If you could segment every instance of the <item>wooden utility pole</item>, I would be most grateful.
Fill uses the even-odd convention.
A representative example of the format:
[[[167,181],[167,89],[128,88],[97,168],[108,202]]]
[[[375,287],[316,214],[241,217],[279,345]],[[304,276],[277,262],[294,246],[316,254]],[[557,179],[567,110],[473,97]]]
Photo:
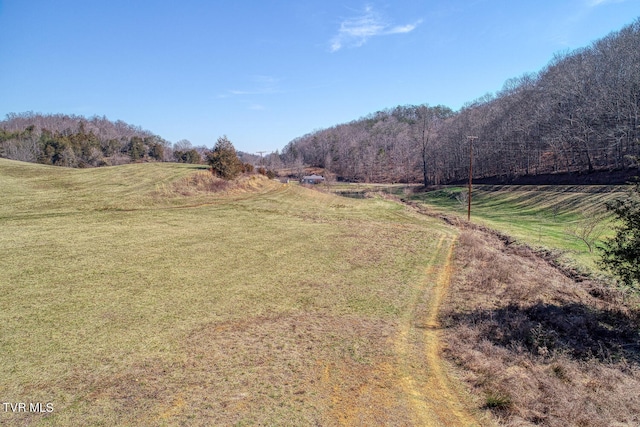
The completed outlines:
[[[469,173],[468,196],[468,221],[470,221],[471,210],[472,190],[472,177],[473,155],[473,140],[478,139],[478,136],[466,136],[469,141],[470,154]]]
[[[260,154],[261,159],[260,163],[263,167],[264,164],[263,159],[263,154],[268,152],[266,151],[259,151],[256,153]]]

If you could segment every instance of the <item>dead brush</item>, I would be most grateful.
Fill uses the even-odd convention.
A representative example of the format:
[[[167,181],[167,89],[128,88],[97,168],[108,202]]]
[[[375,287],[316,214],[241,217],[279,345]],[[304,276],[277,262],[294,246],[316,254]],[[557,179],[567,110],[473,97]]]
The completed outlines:
[[[444,328],[445,356],[461,368],[458,374],[475,394],[478,409],[490,412],[499,425],[512,426],[520,425],[573,426],[640,425],[640,315],[637,308],[621,295],[619,291],[601,283],[573,280],[531,251],[514,250],[496,237],[477,230],[465,230],[461,234],[456,251],[457,271],[441,313]]]
[[[463,252],[461,255],[461,259],[463,257],[470,260],[473,259],[484,259],[489,251],[486,251],[484,243],[478,234],[469,232],[464,232],[460,234],[459,241],[459,246]]]
[[[181,195],[187,196],[200,193],[213,192],[219,192],[228,188],[230,184],[229,182],[214,176],[213,173],[201,171],[185,177],[174,183],[174,191]]]
[[[184,177],[170,184],[163,184],[156,187],[156,196],[192,196],[213,193],[246,192],[259,190],[264,187],[269,180],[265,177],[258,175],[244,175],[234,180],[225,180],[215,176],[209,171],[200,171]]]

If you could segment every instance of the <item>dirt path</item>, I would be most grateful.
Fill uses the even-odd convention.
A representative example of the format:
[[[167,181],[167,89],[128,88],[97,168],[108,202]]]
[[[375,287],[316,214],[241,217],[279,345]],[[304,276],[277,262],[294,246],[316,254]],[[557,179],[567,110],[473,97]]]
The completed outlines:
[[[403,320],[396,344],[402,387],[410,401],[415,425],[428,426],[471,426],[480,425],[465,408],[446,375],[440,353],[439,325],[437,319],[439,306],[446,293],[451,278],[453,249],[456,237],[452,234],[442,234],[427,268],[427,276],[425,281],[417,285],[414,293],[413,308]]]

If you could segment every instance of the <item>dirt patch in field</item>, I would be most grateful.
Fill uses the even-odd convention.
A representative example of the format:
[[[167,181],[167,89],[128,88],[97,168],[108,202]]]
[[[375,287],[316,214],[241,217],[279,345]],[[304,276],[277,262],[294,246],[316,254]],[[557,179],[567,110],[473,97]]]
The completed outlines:
[[[412,425],[445,426],[476,426],[487,424],[478,410],[473,414],[468,410],[469,404],[467,396],[459,389],[442,359],[441,326],[438,317],[441,304],[447,293],[451,278],[453,257],[454,237],[442,235],[427,268],[426,280],[417,286],[410,314],[401,325],[396,345],[401,371],[403,371],[402,382],[403,388],[410,401],[413,415]]]

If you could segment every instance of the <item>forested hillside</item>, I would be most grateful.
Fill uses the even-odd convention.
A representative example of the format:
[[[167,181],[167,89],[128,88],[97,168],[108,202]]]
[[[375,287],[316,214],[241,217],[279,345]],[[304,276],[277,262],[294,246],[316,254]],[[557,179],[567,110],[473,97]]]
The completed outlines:
[[[343,179],[374,182],[424,182],[428,185],[462,180],[469,174],[470,142],[473,136],[473,177],[512,177],[563,172],[587,172],[638,167],[635,158],[640,152],[640,18],[632,24],[582,49],[557,55],[542,71],[509,80],[499,92],[470,103],[457,112],[443,106],[402,106],[374,113],[364,118],[308,134],[289,143],[280,157],[290,164],[303,163],[325,168]]]
[[[29,113],[12,113],[7,115],[6,120],[0,122],[0,156],[16,160],[72,167],[84,167],[122,164],[142,160],[167,160],[171,150],[168,141],[148,131],[121,121],[112,122],[105,117],[93,117],[88,119],[80,116],[58,114],[48,115]]]

